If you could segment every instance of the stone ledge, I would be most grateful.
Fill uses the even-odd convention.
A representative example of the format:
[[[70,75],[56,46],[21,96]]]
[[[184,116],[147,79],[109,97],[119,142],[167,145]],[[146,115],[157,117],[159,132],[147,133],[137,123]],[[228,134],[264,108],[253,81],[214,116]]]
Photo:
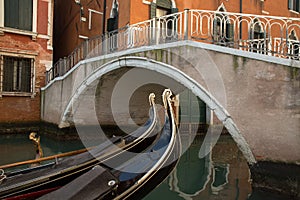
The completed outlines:
[[[252,187],[259,190],[266,191],[270,191],[277,194],[286,195],[290,197],[289,199],[300,199],[300,165],[293,164],[281,163],[266,161],[260,161],[250,167],[252,182]]]

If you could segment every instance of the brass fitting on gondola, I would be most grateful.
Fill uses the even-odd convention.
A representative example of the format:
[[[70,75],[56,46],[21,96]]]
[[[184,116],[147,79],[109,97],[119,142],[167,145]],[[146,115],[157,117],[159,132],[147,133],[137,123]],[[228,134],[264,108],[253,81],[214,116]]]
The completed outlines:
[[[149,102],[150,106],[154,105],[155,103],[155,94],[154,93],[150,93],[149,96]]]
[[[33,141],[36,149],[36,159],[39,158],[43,157],[43,153],[40,142],[40,137],[37,133],[33,132],[31,132],[29,136],[29,139]]]
[[[172,101],[171,100],[172,93],[170,89],[165,89],[162,95],[163,103],[166,110],[168,109],[168,101]]]
[[[3,169],[0,169],[0,185],[2,183],[5,178],[6,180],[6,176]]]

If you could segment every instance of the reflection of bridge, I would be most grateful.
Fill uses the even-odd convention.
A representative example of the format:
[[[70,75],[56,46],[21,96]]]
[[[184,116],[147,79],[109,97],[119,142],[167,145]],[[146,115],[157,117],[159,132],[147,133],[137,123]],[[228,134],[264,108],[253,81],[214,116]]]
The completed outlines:
[[[92,103],[103,102],[110,102],[114,87],[120,78],[132,68],[139,68],[141,73],[149,74],[148,82],[156,83],[162,79],[167,86],[179,93],[187,87],[196,95],[201,98],[227,128],[250,162],[255,160],[252,154],[259,160],[276,160],[296,162],[300,160],[299,143],[299,112],[300,106],[299,95],[299,42],[297,38],[300,34],[300,19],[255,16],[242,14],[194,10],[186,11],[132,25],[101,37],[88,40],[79,47],[67,58],[60,60],[47,74],[48,85],[42,91],[42,119],[60,125],[63,118],[65,124],[72,122],[73,112],[72,103],[83,94],[95,97],[89,102],[84,102],[86,109],[96,109],[96,115],[105,116],[108,124],[113,120],[108,117],[110,103],[98,110]],[[96,123],[83,118],[78,121],[90,124]]]

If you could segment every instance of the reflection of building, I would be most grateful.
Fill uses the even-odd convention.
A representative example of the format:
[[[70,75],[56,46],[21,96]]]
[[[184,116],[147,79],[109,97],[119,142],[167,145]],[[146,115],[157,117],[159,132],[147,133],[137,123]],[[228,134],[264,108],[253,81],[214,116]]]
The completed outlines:
[[[178,197],[185,199],[224,199],[246,199],[251,192],[251,185],[249,181],[249,169],[246,161],[242,156],[235,143],[231,138],[226,136],[222,137],[207,156],[203,158],[199,158],[199,154],[200,146],[203,145],[203,139],[197,136],[187,151],[182,155],[178,164],[174,172],[170,175],[168,180],[164,182],[161,186],[150,195],[151,199],[157,195],[162,194],[166,194],[174,199],[178,199]],[[167,187],[163,184],[168,184],[168,187]],[[208,144],[207,148],[210,148]]]
[[[0,123],[15,122],[35,122],[40,121],[40,93],[39,89],[45,85],[45,73],[52,65],[52,28],[53,6],[53,0],[0,0],[0,108],[1,112],[0,119]]]

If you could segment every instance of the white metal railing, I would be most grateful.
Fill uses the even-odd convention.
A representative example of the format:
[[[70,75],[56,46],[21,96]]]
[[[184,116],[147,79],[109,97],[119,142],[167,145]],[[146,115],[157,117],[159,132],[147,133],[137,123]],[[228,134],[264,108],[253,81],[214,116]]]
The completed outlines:
[[[128,49],[143,46],[148,46],[156,44],[160,44],[182,40],[191,40],[201,42],[210,43],[252,52],[289,59],[294,59],[299,60],[300,56],[299,52],[300,22],[300,18],[292,18],[269,16],[247,14],[224,12],[201,10],[185,10],[184,12],[180,12],[152,19],[131,25],[103,35],[88,39],[80,45],[67,57],[59,60],[50,70],[46,72],[46,83],[58,76],[62,76],[81,60]]]
[[[299,60],[300,57],[299,52],[299,41],[296,36],[300,36],[300,18],[288,18],[284,17],[268,16],[247,14],[224,12],[201,10],[190,10],[190,24],[191,28],[190,35],[190,39],[198,41],[211,43],[253,52],[290,59],[295,59]]]

